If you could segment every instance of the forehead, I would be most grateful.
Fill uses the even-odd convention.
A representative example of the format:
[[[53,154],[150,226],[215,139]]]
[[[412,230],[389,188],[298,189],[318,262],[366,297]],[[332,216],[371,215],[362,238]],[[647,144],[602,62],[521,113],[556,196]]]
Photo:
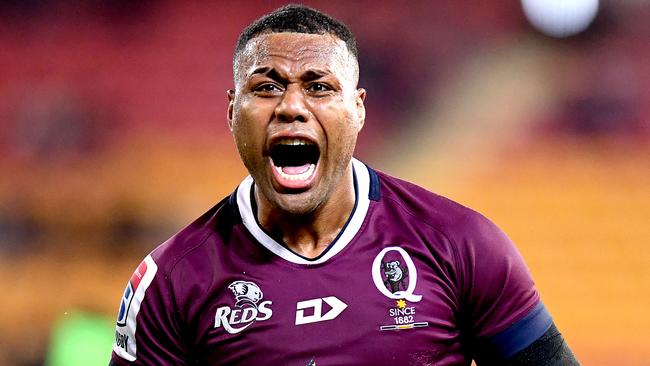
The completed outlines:
[[[293,33],[271,33],[259,35],[251,40],[238,58],[236,72],[248,76],[256,69],[260,67],[271,67],[281,69],[277,71],[295,73],[313,68],[321,69],[343,77],[354,72],[356,65],[356,59],[351,55],[343,41],[332,35]]]

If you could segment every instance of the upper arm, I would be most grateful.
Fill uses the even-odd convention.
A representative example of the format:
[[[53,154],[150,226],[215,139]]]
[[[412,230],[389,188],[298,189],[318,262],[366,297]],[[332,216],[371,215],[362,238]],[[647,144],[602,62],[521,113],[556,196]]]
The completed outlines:
[[[467,215],[463,224],[463,238],[457,239],[459,268],[458,278],[461,296],[461,319],[470,351],[477,360],[484,358],[506,359],[529,346],[543,335],[551,326],[553,320],[540,300],[529,271],[517,249],[507,236],[497,227],[481,215]]]
[[[562,339],[543,303],[539,302],[537,306],[522,318],[504,330],[493,335],[481,338],[477,341],[477,345],[475,355],[478,365],[502,365],[508,360],[515,360],[518,355],[527,355],[532,348],[538,351],[534,353],[536,357],[546,357],[550,358],[552,354],[545,354],[544,350],[552,350],[551,343],[544,343],[550,340],[554,342]],[[538,347],[541,344],[545,346],[542,348]],[[512,365],[519,365],[519,363],[513,363]],[[540,365],[547,365],[543,363]]]
[[[128,283],[121,301],[116,324],[115,341],[110,365],[141,365],[164,364],[185,365],[183,358],[186,352],[179,330],[178,320],[175,316],[173,298],[169,282],[161,272],[151,255],[148,255],[138,267]]]
[[[549,328],[541,337],[525,348],[503,362],[498,361],[495,364],[510,366],[575,366],[579,364],[575,357],[554,324]]]

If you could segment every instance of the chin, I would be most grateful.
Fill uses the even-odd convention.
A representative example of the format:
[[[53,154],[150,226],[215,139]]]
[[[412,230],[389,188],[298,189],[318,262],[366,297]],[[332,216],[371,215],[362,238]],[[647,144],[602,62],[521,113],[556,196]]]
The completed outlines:
[[[296,194],[292,195],[288,194],[282,194],[286,197],[278,197],[279,199],[275,202],[275,206],[284,214],[291,216],[307,216],[314,212],[318,207],[318,205],[314,203],[313,197],[310,197],[303,193],[304,194]]]

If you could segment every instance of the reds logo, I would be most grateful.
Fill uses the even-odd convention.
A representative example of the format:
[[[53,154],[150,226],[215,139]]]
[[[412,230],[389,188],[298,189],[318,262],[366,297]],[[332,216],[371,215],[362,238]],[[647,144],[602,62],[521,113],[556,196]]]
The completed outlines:
[[[269,319],[272,315],[272,311],[269,307],[273,301],[264,301],[257,303],[263,298],[263,294],[259,286],[252,282],[246,281],[235,281],[227,287],[232,291],[235,298],[235,309],[228,306],[219,307],[216,311],[214,328],[222,327],[230,334],[236,334],[242,331],[258,321],[263,321]]]
[[[264,296],[262,292],[257,285],[251,282],[241,281],[235,281],[227,287],[232,291],[235,296],[236,301],[235,306],[239,307],[243,307],[244,304],[248,304],[256,307],[257,302]]]

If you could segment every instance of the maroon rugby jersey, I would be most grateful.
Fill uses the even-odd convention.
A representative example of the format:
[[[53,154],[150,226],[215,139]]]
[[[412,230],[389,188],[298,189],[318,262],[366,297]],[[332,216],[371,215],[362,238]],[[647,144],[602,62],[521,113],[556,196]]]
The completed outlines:
[[[296,254],[266,234],[256,220],[252,177],[247,177],[232,194],[148,255],[129,281],[119,311],[111,365],[281,365],[285,366],[396,365],[469,365],[476,352],[486,349],[507,357],[531,344],[549,328],[552,320],[541,303],[527,268],[514,246],[498,228],[480,214],[414,185],[373,170],[353,159],[356,197],[355,207],[344,229],[319,257],[311,259]]]

